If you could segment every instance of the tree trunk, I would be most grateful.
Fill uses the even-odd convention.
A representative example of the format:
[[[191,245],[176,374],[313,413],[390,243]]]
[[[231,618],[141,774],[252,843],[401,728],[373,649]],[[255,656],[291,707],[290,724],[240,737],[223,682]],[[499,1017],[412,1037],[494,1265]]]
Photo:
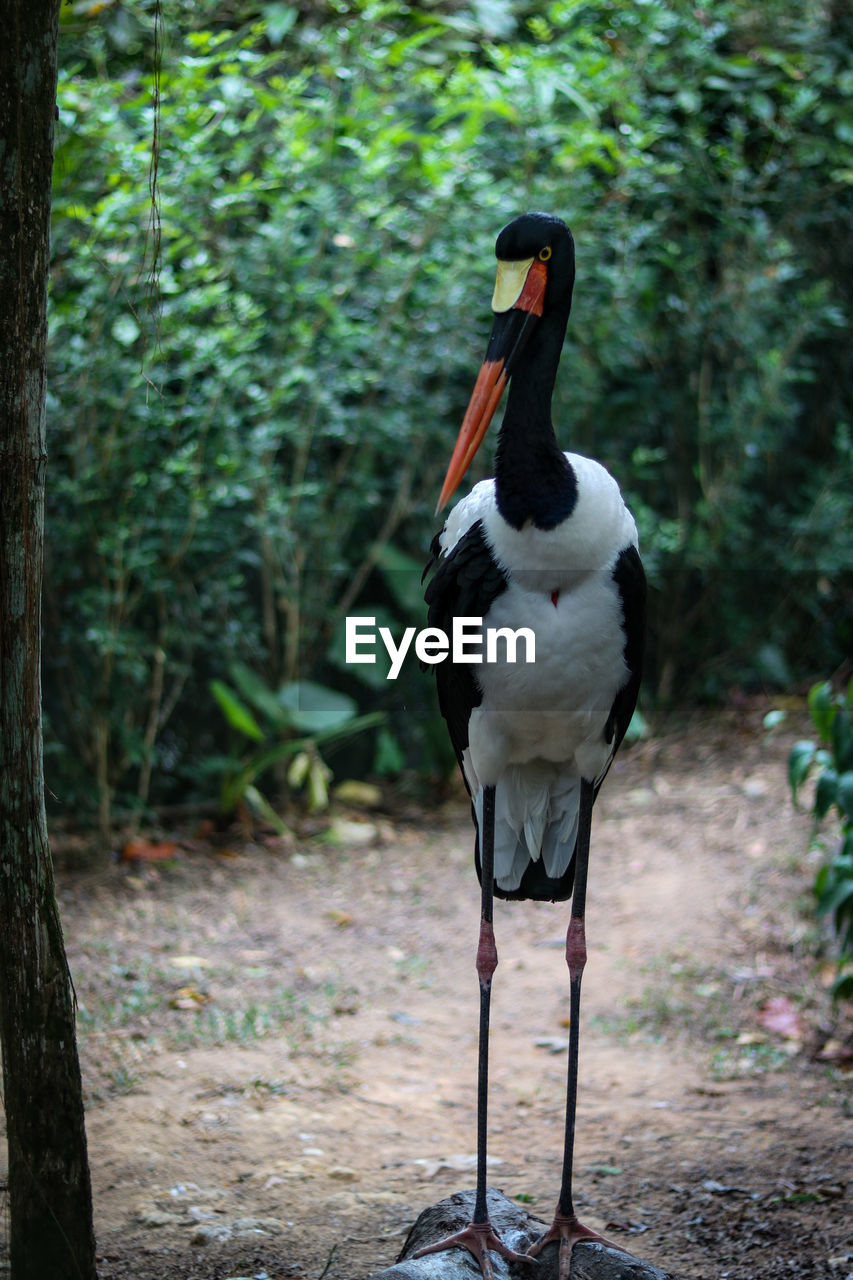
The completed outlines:
[[[49,230],[60,0],[9,0],[4,4],[0,48],[0,503],[0,960],[0,1029],[9,1156],[10,1244],[12,1280],[88,1280],[95,1277],[95,1250],[80,1074],[75,1041],[73,994],[56,902],[44,804],[40,670],[40,622],[44,516],[46,303],[49,260]]]
[[[480,1269],[467,1250],[457,1248],[417,1258],[413,1256],[418,1250],[464,1228],[471,1220],[474,1207],[474,1190],[455,1194],[423,1211],[410,1231],[396,1265],[372,1275],[369,1280],[480,1280]],[[674,1276],[621,1250],[600,1244],[583,1242],[575,1247],[571,1256],[570,1280],[678,1280]],[[488,1189],[487,1198],[490,1220],[503,1241],[516,1252],[523,1254],[547,1229],[546,1224],[532,1217],[525,1209],[496,1190]],[[495,1280],[558,1280],[558,1247],[553,1244],[545,1248],[533,1266],[532,1262],[509,1263],[495,1253],[491,1253]]]

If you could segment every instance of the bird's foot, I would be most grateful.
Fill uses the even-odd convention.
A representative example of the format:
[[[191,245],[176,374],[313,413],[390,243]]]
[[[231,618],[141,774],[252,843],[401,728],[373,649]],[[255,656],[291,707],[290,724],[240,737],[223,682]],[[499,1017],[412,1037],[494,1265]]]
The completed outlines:
[[[490,1250],[499,1254],[508,1261],[532,1263],[536,1260],[529,1254],[519,1254],[504,1244],[493,1228],[488,1220],[482,1223],[471,1222],[466,1228],[433,1244],[424,1246],[411,1256],[418,1258],[430,1253],[438,1252],[453,1248],[463,1248],[468,1250],[478,1263],[484,1280],[494,1280],[494,1272],[489,1254]]]
[[[614,1244],[590,1228],[583,1225],[574,1214],[567,1215],[557,1210],[551,1227],[528,1249],[528,1256],[535,1258],[549,1243],[557,1242],[559,1246],[559,1261],[558,1274],[559,1280],[570,1280],[571,1256],[575,1244],[586,1241],[597,1242],[611,1248],[620,1249],[620,1246]]]

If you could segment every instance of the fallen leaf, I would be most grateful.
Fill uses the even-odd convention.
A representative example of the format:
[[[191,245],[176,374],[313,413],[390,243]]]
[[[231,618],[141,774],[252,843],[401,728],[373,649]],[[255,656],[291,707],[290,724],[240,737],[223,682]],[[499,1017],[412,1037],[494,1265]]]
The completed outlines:
[[[841,1064],[853,1064],[853,1045],[847,1044],[837,1039],[829,1038],[816,1054],[817,1060],[835,1062]]]
[[[178,955],[170,958],[170,964],[175,967],[180,968],[207,968],[211,967],[211,962],[204,958],[196,955]]]
[[[536,1048],[544,1048],[554,1054],[559,1054],[565,1052],[569,1046],[568,1040],[558,1037],[542,1037],[537,1039],[534,1043]]]
[[[737,1037],[735,1043],[739,1046],[747,1046],[765,1044],[767,1043],[767,1038],[765,1035],[753,1032],[742,1032]]]
[[[172,859],[178,851],[179,845],[173,841],[154,843],[144,839],[134,839],[126,843],[122,848],[121,857],[123,861],[162,861]]]
[[[788,1040],[800,1042],[803,1036],[802,1022],[798,1011],[790,999],[784,995],[769,998],[758,1012],[758,1021],[767,1030]]]
[[[338,817],[334,819],[326,831],[324,837],[326,842],[339,845],[362,846],[372,843],[377,837],[377,828],[374,823],[364,822],[357,822]]]
[[[702,1182],[702,1188],[712,1194],[721,1195],[752,1195],[748,1188],[732,1185],[727,1185],[712,1179],[708,1179]]]
[[[356,780],[346,780],[334,788],[333,794],[335,799],[343,803],[365,808],[375,808],[381,803],[382,797],[381,789],[376,785]]]
[[[190,986],[185,986],[175,992],[169,1001],[169,1006],[174,1009],[184,1011],[196,1011],[211,1000],[210,996]]]

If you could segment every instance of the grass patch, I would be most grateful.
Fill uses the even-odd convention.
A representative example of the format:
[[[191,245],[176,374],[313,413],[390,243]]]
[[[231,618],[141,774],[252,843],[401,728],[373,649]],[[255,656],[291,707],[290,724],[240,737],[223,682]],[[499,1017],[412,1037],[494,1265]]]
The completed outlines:
[[[739,1079],[762,1075],[783,1070],[790,1064],[792,1055],[782,1046],[767,1042],[744,1045],[735,1044],[716,1050],[711,1059],[711,1071],[715,1079],[721,1081]]]
[[[350,1052],[324,1033],[324,1026],[342,1014],[356,1012],[359,1003],[352,988],[326,980],[316,985],[298,971],[282,972],[282,981],[269,981],[276,968],[258,962],[256,954],[243,965],[238,954],[209,941],[187,940],[185,928],[163,914],[159,919],[155,946],[144,949],[137,938],[117,930],[109,942],[97,938],[88,946],[74,972],[78,995],[78,1037],[91,1098],[130,1093],[137,1085],[143,1060],[154,1052],[251,1045],[270,1037],[286,1037],[289,1054],[310,1052],[337,1065],[350,1057]]]
[[[657,959],[643,969],[649,980],[642,994],[627,1001],[623,1012],[606,1020],[595,1020],[599,1029],[616,1036],[642,1036],[658,1042],[684,1036],[692,1042],[702,1041],[709,1049],[709,1071],[718,1080],[752,1076],[782,1070],[790,1063],[796,1051],[791,1045],[764,1034],[756,1021],[756,1009],[774,992],[766,975],[730,972],[680,958]]]

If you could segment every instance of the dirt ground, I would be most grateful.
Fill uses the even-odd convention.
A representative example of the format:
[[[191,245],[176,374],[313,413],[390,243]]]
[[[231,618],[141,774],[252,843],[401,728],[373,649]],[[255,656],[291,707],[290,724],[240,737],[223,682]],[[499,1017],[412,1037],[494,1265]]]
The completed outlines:
[[[479,905],[467,808],[458,795],[429,811],[346,813],[334,845],[308,834],[283,840],[184,836],[169,863],[117,863],[99,874],[61,872],[60,890],[68,950],[81,1008],[81,1043],[101,1280],[241,1277],[361,1280],[393,1262],[419,1210],[473,1183],[477,984],[473,966]],[[594,822],[587,927],[590,958],[584,978],[576,1187],[582,1218],[640,1257],[691,1280],[853,1277],[850,1198],[853,1169],[848,1026],[831,1010],[809,896],[816,856],[807,852],[809,820],[791,810],[785,779],[787,750],[806,725],[764,733],[758,706],[625,751],[600,797]],[[563,954],[567,909],[549,904],[499,903],[491,1046],[491,1183],[549,1220],[559,1185],[569,984]]]

